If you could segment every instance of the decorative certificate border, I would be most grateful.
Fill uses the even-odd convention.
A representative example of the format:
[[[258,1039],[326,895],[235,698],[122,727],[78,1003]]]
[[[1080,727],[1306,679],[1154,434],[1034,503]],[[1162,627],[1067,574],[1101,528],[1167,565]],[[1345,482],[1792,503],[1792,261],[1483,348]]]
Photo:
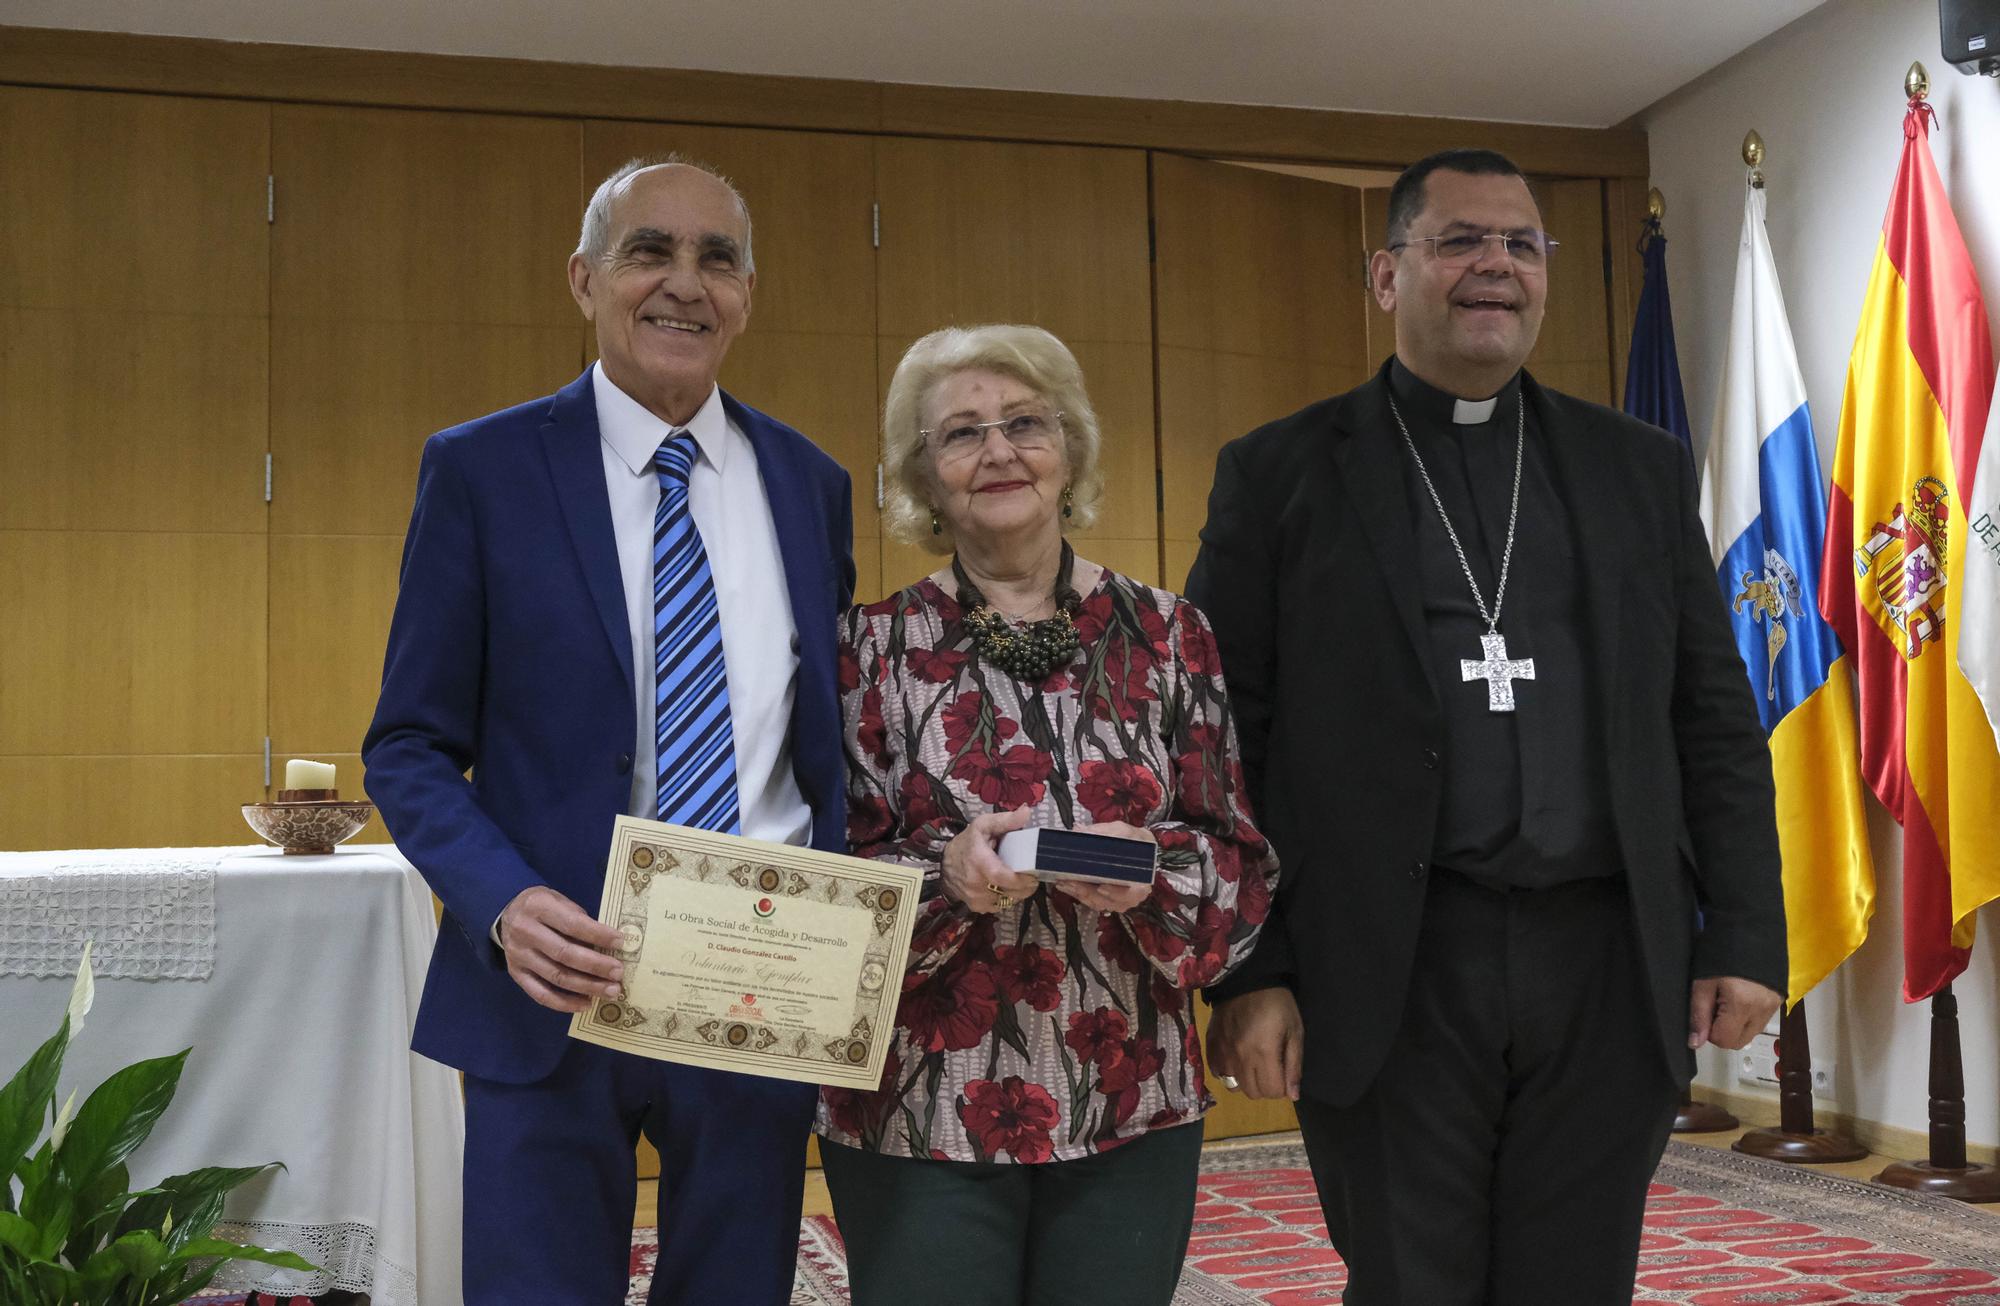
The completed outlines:
[[[796,1081],[870,1090],[878,1085],[889,1042],[921,886],[921,872],[897,865],[623,816],[614,825],[599,920],[619,927],[625,938],[619,956],[632,968],[648,950],[658,957],[664,940],[646,940],[658,894],[671,894],[677,882],[741,891],[744,922],[771,916],[787,898],[867,911],[870,922],[849,1017],[833,1028],[778,1028],[750,1010],[698,1019],[678,1011],[648,1011],[629,1002],[598,998],[571,1019],[571,1037],[651,1058]]]

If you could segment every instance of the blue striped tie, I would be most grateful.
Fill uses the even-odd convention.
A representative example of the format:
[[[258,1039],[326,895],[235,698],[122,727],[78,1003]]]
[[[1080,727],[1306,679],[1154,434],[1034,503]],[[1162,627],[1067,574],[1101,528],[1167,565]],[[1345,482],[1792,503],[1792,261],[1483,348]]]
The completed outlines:
[[[661,443],[654,460],[661,491],[654,529],[655,685],[657,786],[656,813],[662,821],[735,834],[741,831],[726,670],[715,587],[703,541],[689,508],[689,478],[696,452],[692,436],[680,430]]]

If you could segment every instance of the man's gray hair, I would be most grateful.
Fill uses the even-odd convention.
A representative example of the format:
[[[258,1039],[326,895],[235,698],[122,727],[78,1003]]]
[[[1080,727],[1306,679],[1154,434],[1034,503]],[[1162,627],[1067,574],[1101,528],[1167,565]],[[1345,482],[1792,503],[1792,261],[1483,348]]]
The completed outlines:
[[[628,179],[640,172],[659,167],[675,166],[692,168],[713,178],[727,188],[734,199],[744,226],[742,260],[744,273],[754,273],[750,212],[740,192],[724,174],[702,163],[674,152],[664,155],[633,158],[616,169],[598,185],[585,209],[576,254],[593,262],[601,259],[608,253],[611,238],[610,211],[612,203]]]

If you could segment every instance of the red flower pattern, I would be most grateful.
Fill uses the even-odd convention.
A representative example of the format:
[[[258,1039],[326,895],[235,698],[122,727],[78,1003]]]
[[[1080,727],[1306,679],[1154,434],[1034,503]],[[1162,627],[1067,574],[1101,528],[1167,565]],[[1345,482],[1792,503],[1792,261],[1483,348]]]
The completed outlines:
[[[1128,1035],[1129,1025],[1125,1015],[1114,1008],[1098,1007],[1092,1012],[1074,1012],[1069,1018],[1069,1028],[1064,1037],[1065,1042],[1082,1062],[1095,1062],[1106,1050],[1118,1047]]]
[[[1016,1075],[998,1081],[978,1080],[967,1083],[958,1112],[968,1134],[983,1154],[994,1158],[1004,1153],[1018,1162],[1037,1163],[1050,1160],[1053,1152],[1051,1133],[1062,1117],[1054,1097],[1045,1089]]]
[[[999,1007],[999,985],[991,969],[982,964],[936,975],[904,993],[898,1011],[898,1025],[907,1030],[913,1046],[925,1052],[954,1051],[978,1046],[995,1025]]]
[[[1047,948],[1035,943],[1027,943],[1017,946],[1001,946],[995,952],[995,966],[1001,989],[1009,1001],[1026,1003],[1037,1012],[1053,1011],[1062,1001],[1060,985],[1066,969],[1062,960]]]
[[[1122,759],[1084,761],[1080,768],[1080,782],[1077,788],[1077,799],[1097,822],[1121,821],[1143,825],[1162,797],[1160,782],[1152,773],[1134,762]]]
[[[911,647],[906,656],[907,665],[920,680],[936,684],[943,684],[952,682],[970,659],[970,654],[963,650],[955,649],[931,650]]]

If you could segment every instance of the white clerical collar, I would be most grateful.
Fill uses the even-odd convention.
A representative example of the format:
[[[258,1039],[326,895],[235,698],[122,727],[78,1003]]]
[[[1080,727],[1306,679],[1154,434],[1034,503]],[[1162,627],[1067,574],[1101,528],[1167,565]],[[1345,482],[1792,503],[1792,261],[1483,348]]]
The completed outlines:
[[[1454,399],[1453,416],[1453,424],[1464,425],[1481,424],[1491,419],[1498,402],[1498,395],[1484,400],[1474,401],[1458,398]]]
[[[707,399],[684,427],[676,427],[647,410],[606,376],[601,363],[593,364],[593,389],[601,436],[635,476],[651,473],[654,457],[661,443],[677,430],[686,429],[692,435],[700,455],[719,472],[723,470],[729,449],[727,419],[718,387],[712,387]]]

